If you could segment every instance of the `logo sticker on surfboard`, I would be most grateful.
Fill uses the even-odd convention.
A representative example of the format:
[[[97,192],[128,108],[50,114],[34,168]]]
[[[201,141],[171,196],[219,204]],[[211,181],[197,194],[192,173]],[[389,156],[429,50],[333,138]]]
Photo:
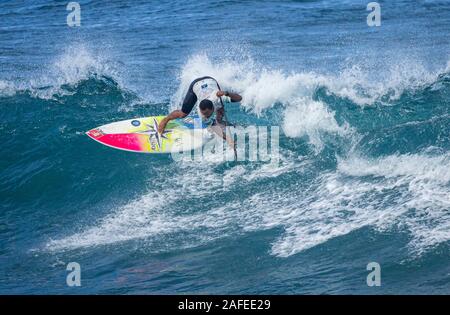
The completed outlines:
[[[102,133],[101,129],[98,128],[96,129],[91,130],[88,132],[89,136],[90,136],[96,139],[101,137],[104,136],[103,131]]]
[[[145,124],[148,128],[147,130],[139,132],[141,134],[147,134],[149,135],[149,139],[150,145],[152,150],[160,150],[162,147],[162,140],[165,139],[169,139],[167,136],[172,133],[172,129],[165,129],[161,135],[158,131],[159,124],[157,120],[158,119],[153,118],[153,125]]]

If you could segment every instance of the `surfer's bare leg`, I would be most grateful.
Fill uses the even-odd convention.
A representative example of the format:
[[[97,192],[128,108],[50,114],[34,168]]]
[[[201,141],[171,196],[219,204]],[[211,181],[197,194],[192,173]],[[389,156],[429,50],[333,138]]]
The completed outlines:
[[[218,123],[209,127],[208,128],[208,129],[216,134],[220,137],[227,142],[227,143],[234,151],[235,158],[237,161],[237,157],[236,144],[232,138],[231,134],[227,133],[227,129],[225,125]]]

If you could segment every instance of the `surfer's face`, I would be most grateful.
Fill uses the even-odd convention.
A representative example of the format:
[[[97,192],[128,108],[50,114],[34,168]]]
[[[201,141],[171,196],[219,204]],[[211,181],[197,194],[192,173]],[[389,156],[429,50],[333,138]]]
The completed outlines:
[[[213,110],[211,109],[208,108],[204,109],[203,110],[201,109],[200,111],[203,117],[208,118],[213,114]]]

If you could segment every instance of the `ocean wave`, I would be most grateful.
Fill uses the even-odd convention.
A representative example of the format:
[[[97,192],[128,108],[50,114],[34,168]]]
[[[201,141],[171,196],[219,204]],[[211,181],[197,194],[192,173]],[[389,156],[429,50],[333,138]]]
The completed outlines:
[[[280,110],[280,116],[269,122],[282,126],[284,133],[281,145],[281,165],[262,164],[252,165],[224,165],[223,161],[211,154],[203,163],[184,163],[164,167],[161,174],[153,178],[149,192],[123,206],[110,205],[111,210],[109,214],[88,226],[81,226],[77,232],[67,231],[47,242],[43,249],[51,251],[60,251],[139,240],[153,252],[198,246],[219,238],[230,237],[237,234],[278,228],[281,234],[273,240],[270,249],[272,255],[283,257],[294,255],[365,227],[377,230],[387,230],[397,227],[410,237],[409,246],[411,252],[418,255],[437,245],[448,241],[450,160],[445,150],[434,155],[429,152],[393,153],[380,157],[363,156],[358,141],[361,137],[351,123],[340,117],[330,104],[317,98],[317,91],[322,88],[363,108],[370,106],[374,111],[367,111],[367,116],[380,109],[375,104],[397,99],[407,91],[424,91],[430,88],[441,89],[447,82],[447,69],[436,74],[419,67],[408,73],[396,74],[385,82],[375,83],[357,67],[337,75],[322,75],[310,72],[291,73],[259,67],[252,59],[238,62],[227,60],[214,62],[205,55],[195,55],[189,59],[180,72],[178,89],[171,99],[171,108],[177,107],[192,79],[209,74],[216,78],[224,89],[231,89],[243,94],[242,106],[250,115],[263,116],[272,109]],[[66,56],[54,65],[67,72],[56,85],[59,95],[72,92],[65,85],[75,87],[92,78],[92,73],[98,70],[95,59],[86,57],[77,62],[78,66],[66,66],[70,59]],[[330,136],[343,139],[344,152],[330,169],[321,163],[319,172],[314,167],[330,156],[340,156],[339,151],[325,149]],[[289,143],[303,137],[307,137],[309,144],[315,149],[313,154],[289,151]],[[279,182],[285,175],[290,181]]]
[[[248,168],[240,164],[228,170],[223,174],[215,172],[209,165],[185,165],[174,176],[173,184],[156,192],[151,192],[114,211],[95,225],[75,234],[48,242],[45,248],[51,251],[67,250],[85,247],[100,246],[134,240],[142,240],[143,246],[154,252],[167,251],[198,246],[216,239],[246,233],[276,228],[281,228],[283,232],[272,244],[271,254],[281,257],[288,257],[365,227],[385,231],[395,228],[410,236],[409,247],[412,255],[421,255],[430,249],[449,240],[448,228],[450,200],[450,158],[448,154],[434,156],[424,153],[407,155],[393,155],[377,159],[354,156],[339,160],[337,170],[327,172],[294,188],[282,189],[267,184],[264,192],[257,191],[247,192],[245,198],[235,199],[217,204],[211,196],[235,194],[241,185],[260,185],[262,180],[271,180],[290,173],[299,175],[307,169],[312,161],[284,160],[281,166],[266,164],[256,168]],[[176,205],[187,202],[191,205],[189,211]]]
[[[74,89],[67,87],[75,87],[84,82],[90,80],[102,80],[104,79],[111,80],[123,90],[128,90],[122,79],[122,73],[118,64],[101,54],[93,54],[84,44],[78,43],[67,47],[61,54],[54,58],[50,64],[46,65],[42,65],[40,70],[27,80],[15,81],[0,81],[0,96],[7,97],[25,93],[35,98],[49,100],[59,97],[74,94]]]
[[[337,171],[322,175],[317,181],[318,185],[308,192],[309,196],[301,202],[294,202],[291,206],[286,205],[289,210],[271,215],[271,224],[277,222],[284,224],[286,233],[272,245],[272,254],[284,257],[292,255],[364,227],[370,227],[383,231],[398,227],[410,236],[409,246],[411,254],[420,255],[436,245],[450,241],[449,224],[450,190],[449,155],[437,156],[428,156],[421,153],[411,155],[394,155],[374,160],[360,157],[353,157],[339,161]],[[373,177],[370,181],[367,177]]]
[[[230,209],[228,204],[218,205],[215,198],[211,198],[212,193],[216,195],[231,193],[237,184],[242,180],[247,183],[266,178],[275,178],[287,172],[294,171],[299,165],[290,159],[282,158],[280,164],[266,163],[261,163],[258,167],[238,165],[221,173],[215,170],[215,166],[222,164],[214,153],[209,153],[210,157],[200,163],[181,161],[170,170],[163,170],[162,177],[170,176],[171,180],[162,187],[152,185],[153,189],[149,192],[125,205],[117,208],[113,207],[112,211],[105,217],[100,219],[93,226],[79,227],[81,231],[64,237],[52,239],[45,244],[44,250],[53,251],[63,251],[86,247],[101,246],[135,240],[145,240],[146,246],[154,252],[171,250],[167,244],[172,244],[176,248],[194,247],[206,242],[229,235],[234,230],[233,226],[239,219],[238,212]],[[187,201],[190,205],[189,212],[183,207]],[[206,206],[212,209],[205,212],[200,209]],[[156,244],[161,241],[162,247]]]
[[[281,123],[285,134],[290,137],[298,137],[307,136],[318,153],[323,147],[323,142],[320,136],[321,132],[336,133],[341,135],[348,133],[348,126],[337,124],[333,112],[328,109],[326,105],[319,101],[314,101],[313,96],[318,84],[324,84],[323,78],[309,73],[287,75],[280,71],[270,71],[264,68],[260,69],[252,59],[239,62],[225,61],[214,63],[205,55],[194,55],[186,64],[180,74],[180,86],[172,100],[173,107],[180,103],[191,81],[197,77],[209,75],[217,79],[224,89],[231,89],[240,93],[243,97],[241,104],[246,109],[254,114],[259,115],[264,111],[273,107],[277,104],[282,104],[283,108]],[[275,121],[274,125],[279,125],[280,121]]]
[[[342,99],[347,99],[355,105],[363,108],[377,104],[391,104],[399,99],[405,92],[423,91],[433,85],[437,86],[448,71],[448,66],[438,71],[429,71],[420,62],[406,58],[402,62],[398,62],[386,69],[380,69],[377,75],[373,75],[373,69],[365,69],[357,65],[353,65],[345,69],[336,75],[322,74],[311,72],[287,73],[280,70],[272,70],[260,65],[250,57],[237,61],[226,59],[213,62],[205,53],[191,56],[180,72],[179,78],[180,84],[172,99],[172,108],[176,108],[181,101],[191,81],[199,76],[210,75],[215,77],[224,89],[231,89],[239,92],[243,96],[242,107],[257,116],[263,115],[267,111],[281,104],[281,119],[273,123],[282,126],[285,134],[291,138],[306,137],[316,152],[320,152],[325,146],[327,135],[352,138],[355,131],[349,123],[338,118],[332,107],[318,96],[318,92],[324,88],[326,93]]]
[[[221,60],[214,62],[205,54],[199,54],[190,57],[181,71],[179,78],[181,85],[173,99],[173,103],[179,103],[191,81],[200,76],[208,74],[214,77],[225,86],[241,92],[244,98],[243,105],[258,113],[272,106],[277,102],[286,103],[298,96],[307,96],[312,97],[319,87],[324,87],[328,91],[340,97],[349,99],[355,104],[363,107],[373,105],[377,102],[386,103],[397,100],[406,91],[412,91],[424,89],[438,82],[450,73],[450,60],[445,66],[435,70],[428,69],[420,60],[404,57],[401,61],[389,62],[382,67],[378,64],[370,67],[362,64],[350,64],[344,67],[338,74],[318,73],[310,71],[304,72],[288,72],[259,64],[249,56],[242,60],[237,61],[229,59]]]

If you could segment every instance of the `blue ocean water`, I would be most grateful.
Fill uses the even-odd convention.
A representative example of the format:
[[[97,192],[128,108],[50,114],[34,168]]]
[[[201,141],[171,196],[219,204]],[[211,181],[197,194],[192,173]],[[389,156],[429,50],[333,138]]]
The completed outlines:
[[[367,27],[367,1],[214,1],[81,1],[81,27],[68,27],[66,1],[1,1],[0,5],[0,149],[0,294],[207,294],[450,294],[450,40],[450,2],[442,0],[412,1],[381,1],[381,27]],[[280,163],[207,161],[178,163],[166,155],[143,155],[115,150],[92,141],[83,132],[110,122],[137,117],[164,114],[178,107],[191,80],[204,75],[214,76],[224,88],[242,94],[243,102],[227,107],[228,118],[237,124],[280,126]],[[81,287],[70,287],[66,285],[67,263],[78,262],[81,268]],[[381,287],[369,287],[366,282],[369,261],[381,264]]]

